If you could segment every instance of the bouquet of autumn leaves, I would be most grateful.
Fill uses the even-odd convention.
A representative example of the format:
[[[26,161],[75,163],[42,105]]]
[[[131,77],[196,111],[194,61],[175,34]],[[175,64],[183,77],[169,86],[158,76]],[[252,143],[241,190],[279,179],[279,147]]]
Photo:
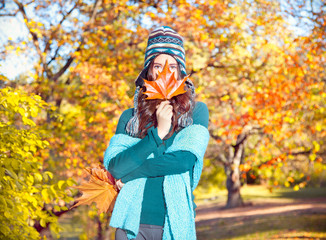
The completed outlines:
[[[108,212],[112,212],[116,198],[118,194],[119,190],[116,185],[116,181],[112,175],[101,165],[98,165],[98,167],[92,168],[86,168],[86,171],[90,174],[90,178],[89,182],[84,183],[79,186],[72,187],[78,189],[84,194],[77,199],[76,198],[77,203],[72,206],[72,208],[81,205],[91,205],[94,201],[97,205],[98,211],[99,214],[103,212],[107,213]]]
[[[76,200],[78,202],[71,208],[81,205],[91,205],[94,201],[97,205],[99,215],[102,212],[106,213],[108,212],[112,213],[114,206],[119,190],[116,184],[117,180],[102,166],[98,164],[98,167],[92,168],[86,168],[86,170],[90,175],[90,179],[88,183],[84,183],[80,186],[73,186],[81,191],[83,195]],[[174,73],[170,71],[167,60],[163,69],[157,76],[155,81],[148,81],[144,79],[144,83],[147,91],[143,93],[147,95],[147,99],[158,99],[167,100],[173,97],[186,92],[185,88],[185,82],[188,78],[188,76],[179,81],[175,78]]]

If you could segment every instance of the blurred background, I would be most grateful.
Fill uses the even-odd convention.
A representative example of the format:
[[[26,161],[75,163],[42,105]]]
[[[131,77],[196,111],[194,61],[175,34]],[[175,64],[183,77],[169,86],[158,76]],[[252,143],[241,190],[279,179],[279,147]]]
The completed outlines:
[[[70,208],[80,193],[71,187],[87,180],[88,176],[83,169],[103,162],[104,152],[114,134],[119,117],[124,110],[133,106],[134,80],[142,69],[148,33],[160,25],[170,26],[185,38],[187,70],[196,87],[197,100],[207,103],[210,115],[209,124],[210,140],[206,153],[201,181],[195,192],[197,208],[197,239],[326,239],[326,85],[326,2],[322,0],[179,0],[144,0],[140,1],[112,0],[1,0],[0,5],[0,129],[0,239],[114,239],[114,229],[109,227],[110,214],[98,214],[95,205]]]

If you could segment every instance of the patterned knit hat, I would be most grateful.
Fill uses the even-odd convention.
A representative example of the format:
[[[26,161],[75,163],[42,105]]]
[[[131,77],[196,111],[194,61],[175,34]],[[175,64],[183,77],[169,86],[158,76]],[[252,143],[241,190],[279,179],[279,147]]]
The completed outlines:
[[[180,70],[181,74],[181,78],[183,78],[187,75],[186,70],[185,63],[186,63],[184,47],[183,46],[183,38],[175,31],[171,28],[167,26],[162,26],[152,31],[149,35],[147,46],[145,53],[145,57],[144,68],[138,76],[135,81],[136,89],[134,97],[134,115],[129,121],[127,125],[126,130],[131,136],[136,136],[138,132],[139,127],[138,104],[138,95],[142,86],[144,86],[144,82],[143,79],[146,79],[149,66],[153,59],[160,54],[168,54],[175,58],[178,63]],[[190,111],[181,115],[178,121],[178,126],[185,127],[190,125],[193,123],[192,114],[195,104],[194,100],[195,98],[195,89],[192,81],[188,78],[185,83],[190,90],[191,88],[192,100],[190,101],[191,107]]]
[[[135,82],[136,86],[143,86],[144,82],[143,83],[143,78],[147,79],[146,78],[147,72],[148,72],[148,68],[150,64],[155,57],[160,54],[168,54],[175,58],[178,63],[181,73],[181,77],[183,78],[187,75],[186,70],[186,66],[185,51],[183,45],[183,38],[175,31],[171,28],[167,26],[162,26],[152,31],[149,35],[147,46],[145,53],[144,68],[137,78]]]
[[[183,45],[183,38],[179,34],[169,27],[165,26],[153,30],[155,31],[150,33],[145,54],[145,59],[144,68],[150,65],[151,60],[155,58],[158,54],[163,53],[172,55],[177,61],[179,63],[182,74],[186,75],[185,57],[185,53]]]

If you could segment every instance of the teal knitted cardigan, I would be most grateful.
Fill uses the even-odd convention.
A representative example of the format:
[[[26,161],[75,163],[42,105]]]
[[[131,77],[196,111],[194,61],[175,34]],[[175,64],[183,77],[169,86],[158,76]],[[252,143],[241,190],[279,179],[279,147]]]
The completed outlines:
[[[166,151],[166,153],[180,150],[189,151],[195,155],[197,159],[195,163],[193,174],[193,185],[191,188],[189,172],[181,173],[183,174],[168,175],[164,177],[163,186],[163,191],[167,210],[163,231],[163,239],[166,240],[172,239],[176,240],[183,239],[192,240],[196,239],[195,221],[192,198],[192,192],[198,184],[202,170],[203,164],[203,159],[209,140],[209,132],[204,126],[197,124],[193,124],[181,130],[176,136],[172,144]],[[119,193],[113,210],[110,222],[110,227],[119,228],[126,230],[128,239],[136,238],[139,229],[141,209],[144,189],[147,178],[139,178],[126,183]],[[142,140],[125,134],[116,134],[111,138],[109,146],[106,151],[104,157],[104,166],[107,167],[111,159],[121,152]],[[148,156],[149,159],[154,157],[153,153]]]

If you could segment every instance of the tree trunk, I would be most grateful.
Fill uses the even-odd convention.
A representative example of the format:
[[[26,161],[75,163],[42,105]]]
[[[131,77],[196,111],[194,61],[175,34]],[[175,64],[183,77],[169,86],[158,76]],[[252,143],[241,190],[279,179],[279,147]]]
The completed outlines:
[[[228,192],[228,196],[226,208],[232,208],[242,206],[244,205],[240,192],[241,184],[240,180],[239,175],[232,171],[227,177],[227,184],[226,182]]]
[[[104,240],[102,232],[102,224],[100,218],[98,218],[100,217],[96,218],[98,226],[97,240]]]
[[[237,140],[236,145],[232,146],[229,147],[229,156],[225,165],[225,172],[227,176],[227,180],[226,184],[228,192],[228,198],[226,206],[226,208],[232,208],[244,206],[244,203],[241,196],[240,191],[241,186],[240,175],[240,170],[239,165],[243,162],[244,154],[244,144],[247,137],[247,135],[243,134],[239,134]]]

